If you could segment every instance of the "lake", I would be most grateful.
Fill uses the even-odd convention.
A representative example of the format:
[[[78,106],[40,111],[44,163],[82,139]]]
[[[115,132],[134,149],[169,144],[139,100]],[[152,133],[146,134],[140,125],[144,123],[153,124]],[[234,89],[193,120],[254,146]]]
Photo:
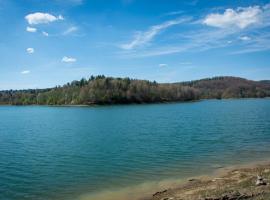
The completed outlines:
[[[180,179],[210,173],[217,168],[261,160],[268,159],[270,154],[270,99],[242,99],[240,100],[209,100],[187,103],[156,104],[146,105],[131,105],[84,107],[16,106],[0,106],[0,200],[45,200],[110,199],[129,195],[133,198],[132,191],[138,191],[148,187],[147,183],[155,190],[163,180]],[[118,194],[114,191],[119,191],[127,194]]]

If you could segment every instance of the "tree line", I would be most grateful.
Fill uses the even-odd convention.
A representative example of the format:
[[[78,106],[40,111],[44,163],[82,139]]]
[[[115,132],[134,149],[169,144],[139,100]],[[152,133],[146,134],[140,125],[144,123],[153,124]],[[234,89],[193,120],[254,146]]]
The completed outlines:
[[[185,101],[189,101],[214,98],[218,99],[227,98],[243,98],[256,97],[254,98],[270,97],[270,81],[253,81],[235,77],[217,77],[186,82],[174,83],[158,83],[154,81],[132,79],[128,78],[116,78],[100,75],[98,76],[92,76],[88,79],[83,78],[78,81],[73,81],[62,86],[58,86],[53,88],[44,89],[10,90],[0,91],[0,104],[15,105],[80,105],[103,104],[120,104],[143,103],[166,102]]]

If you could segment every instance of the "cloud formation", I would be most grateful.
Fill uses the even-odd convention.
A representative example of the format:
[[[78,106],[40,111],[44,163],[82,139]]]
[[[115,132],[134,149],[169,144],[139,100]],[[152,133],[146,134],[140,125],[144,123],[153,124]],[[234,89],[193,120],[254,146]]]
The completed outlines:
[[[26,29],[27,32],[36,32],[38,30],[36,28],[27,26]]]
[[[50,35],[46,32],[44,30],[43,32],[42,30],[42,34],[47,37],[48,36]]]
[[[168,67],[168,64],[167,64],[161,63],[163,64],[159,64],[159,67]]]
[[[72,63],[77,61],[77,59],[76,58],[64,56],[61,61],[67,63]]]
[[[77,31],[79,29],[75,26],[73,26],[69,28],[63,32],[63,35],[67,35]]]
[[[34,53],[34,48],[28,48],[26,49],[27,53],[32,54]]]
[[[247,41],[252,39],[251,38],[247,36],[240,36],[239,39],[243,41]]]
[[[179,32],[170,33],[164,37],[159,41],[153,42],[149,45],[141,45],[153,40],[155,36],[159,33],[161,27],[165,27],[164,29],[168,27],[167,22],[157,26],[150,27],[148,31],[144,32],[139,32],[139,35],[131,43],[120,46],[125,50],[120,51],[120,56],[131,58],[138,57],[146,57],[166,55],[185,52],[201,52],[216,48],[228,48],[235,47],[228,52],[230,54],[248,53],[252,52],[270,50],[270,36],[269,32],[270,24],[270,4],[260,6],[256,5],[247,7],[229,8],[219,14],[215,13],[211,13],[198,19],[190,18],[179,25]],[[137,49],[136,46],[141,46],[144,48]],[[216,28],[208,28],[208,26],[214,27]]]
[[[226,9],[223,14],[215,13],[214,13],[207,15],[203,21],[203,24],[207,24],[206,25],[220,28],[237,27],[241,29],[243,29],[253,24],[259,23],[261,19],[262,9],[258,6],[249,6],[251,7],[239,8],[235,9],[237,10],[231,9]]]
[[[179,11],[174,11],[166,13],[163,15],[166,16],[179,15],[184,13],[184,11],[182,10],[177,10]]]
[[[55,16],[51,14],[47,13],[35,12],[37,13],[32,13],[25,16],[25,18],[28,23],[28,24],[32,25],[43,24],[48,24],[48,23],[60,20],[64,20],[64,19],[62,15],[56,16]]]
[[[37,30],[36,28],[27,26],[26,29],[27,33],[28,32],[34,33],[38,31]]]
[[[24,74],[29,74],[31,72],[28,70],[23,70],[25,71],[21,71],[21,74],[26,75]]]
[[[184,18],[182,19],[178,19],[164,22],[164,23],[150,27],[149,30],[148,30],[144,32],[137,32],[134,39],[129,43],[121,45],[120,47],[123,49],[128,50],[133,49],[136,47],[141,46],[149,42],[157,35],[163,30],[164,30],[172,26],[180,24],[185,22],[189,20],[190,19]]]

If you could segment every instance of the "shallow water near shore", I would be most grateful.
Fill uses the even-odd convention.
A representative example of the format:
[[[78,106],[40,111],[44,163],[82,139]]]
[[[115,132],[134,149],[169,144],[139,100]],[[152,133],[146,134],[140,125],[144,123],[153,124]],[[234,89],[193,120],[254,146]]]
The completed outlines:
[[[182,178],[184,177],[176,177],[159,181],[146,182],[141,184],[127,187],[120,188],[112,190],[104,190],[96,193],[86,194],[81,195],[78,199],[81,200],[99,200],[97,199],[108,200],[149,200],[154,194],[165,191],[169,189],[176,189],[182,186],[190,181],[199,180],[214,180],[225,175],[229,172],[234,170],[249,169],[257,168],[256,167],[269,165],[270,163],[269,157],[266,158],[256,159],[252,160],[254,161],[245,162],[235,165],[226,165],[222,166],[220,165],[208,166],[213,170],[208,171],[203,174]]]
[[[186,178],[210,173],[219,168],[233,165],[242,164],[269,158],[270,152],[270,99],[242,99],[240,100],[212,100],[188,103],[159,104],[87,107],[62,107],[28,106],[23,107],[7,106],[0,106],[0,199],[24,200],[33,199],[39,200],[56,199],[76,199],[83,200],[102,199],[106,200],[135,199],[154,192],[167,186],[177,184]]]

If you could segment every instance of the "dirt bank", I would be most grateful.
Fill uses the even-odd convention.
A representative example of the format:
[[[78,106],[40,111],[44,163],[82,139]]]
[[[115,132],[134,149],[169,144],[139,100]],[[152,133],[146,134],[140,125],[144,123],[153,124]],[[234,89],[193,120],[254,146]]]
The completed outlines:
[[[263,163],[265,164],[260,164],[231,169],[224,170],[215,177],[210,177],[198,178],[190,179],[185,183],[176,188],[169,188],[155,193],[147,200],[240,200],[244,199],[253,200],[270,200],[270,163]]]

